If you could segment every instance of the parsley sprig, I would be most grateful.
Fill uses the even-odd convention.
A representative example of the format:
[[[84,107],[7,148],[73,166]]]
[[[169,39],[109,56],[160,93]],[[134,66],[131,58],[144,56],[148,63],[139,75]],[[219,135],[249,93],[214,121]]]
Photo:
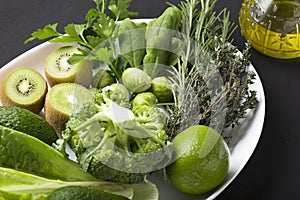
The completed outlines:
[[[92,0],[96,3],[96,7],[89,10],[85,16],[86,22],[85,24],[69,24],[64,27],[65,33],[58,33],[57,28],[58,23],[51,24],[47,25],[43,28],[37,30],[32,33],[31,37],[24,42],[26,44],[36,39],[40,40],[51,39],[48,41],[55,42],[65,42],[63,43],[75,42],[90,49],[94,48],[98,45],[104,40],[112,36],[113,32],[114,32],[117,21],[124,19],[131,16],[137,16],[138,12],[132,12],[128,10],[131,0],[118,0],[120,1],[113,0],[107,1],[109,0]],[[105,13],[108,11],[108,14]]]
[[[77,43],[81,47],[80,49],[82,54],[75,54],[67,61],[72,64],[84,60],[95,60],[102,61],[108,64],[117,77],[118,78],[119,74],[116,69],[117,61],[113,62],[115,59],[114,50],[98,46],[105,41],[109,41],[115,37],[117,22],[126,18],[133,16],[137,16],[138,12],[132,12],[128,10],[131,0],[93,0],[96,6],[88,11],[85,17],[86,23],[84,24],[69,24],[64,27],[64,34],[57,31],[58,23],[50,24],[33,32],[30,37],[24,43],[26,44],[34,40],[44,40],[48,39],[49,42],[56,43]]]

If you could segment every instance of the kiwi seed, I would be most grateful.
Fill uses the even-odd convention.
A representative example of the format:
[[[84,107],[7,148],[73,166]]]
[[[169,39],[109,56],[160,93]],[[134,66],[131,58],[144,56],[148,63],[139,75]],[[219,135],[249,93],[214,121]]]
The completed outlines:
[[[0,90],[1,91],[0,96],[1,101],[2,105],[7,106],[16,106],[24,108],[29,110],[35,113],[39,113],[42,109],[44,105],[45,96],[47,92],[47,85],[46,81],[42,75],[38,72],[33,69],[26,67],[21,67],[12,71],[3,81]]]
[[[92,78],[92,67],[89,61],[81,61],[75,64],[69,64],[68,59],[74,54],[82,54],[76,47],[72,46],[65,46],[57,49],[50,53],[47,58],[45,66],[45,74],[47,79],[50,86],[61,83],[67,83],[67,82],[80,84],[87,87],[91,84]]]

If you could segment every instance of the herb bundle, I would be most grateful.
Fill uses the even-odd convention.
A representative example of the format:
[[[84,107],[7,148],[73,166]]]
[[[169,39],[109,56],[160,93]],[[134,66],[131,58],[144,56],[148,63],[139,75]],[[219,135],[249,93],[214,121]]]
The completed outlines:
[[[182,15],[182,22],[180,28],[181,33],[190,38],[187,42],[185,52],[181,57],[175,70],[173,80],[176,86],[176,97],[175,105],[167,107],[170,113],[170,120],[168,126],[168,132],[173,134],[169,135],[172,138],[189,126],[199,124],[210,126],[219,131],[228,142],[233,136],[235,128],[240,124],[240,120],[245,117],[248,111],[255,108],[258,102],[256,95],[256,91],[249,90],[249,85],[253,83],[255,76],[254,72],[249,71],[250,58],[249,51],[250,47],[246,42],[244,50],[240,53],[237,47],[232,44],[231,36],[237,27],[229,20],[230,13],[225,9],[218,14],[213,11],[216,0],[188,0],[183,2],[179,5]]]

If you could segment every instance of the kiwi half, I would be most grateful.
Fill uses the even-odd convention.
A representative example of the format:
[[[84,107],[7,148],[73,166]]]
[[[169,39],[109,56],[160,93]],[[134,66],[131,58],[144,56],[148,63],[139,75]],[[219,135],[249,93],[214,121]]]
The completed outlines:
[[[73,83],[62,83],[54,86],[50,89],[46,96],[45,105],[45,118],[48,123],[56,130],[56,133],[60,134],[65,128],[65,124],[69,119],[72,112],[80,108],[80,106],[92,98],[93,92],[89,90],[81,85]]]
[[[24,108],[29,110],[35,113],[39,113],[42,109],[44,105],[45,96],[47,92],[47,85],[46,81],[42,75],[38,72],[33,69],[26,67],[21,67],[14,70],[9,74],[6,77],[3,81],[0,90],[0,97],[2,105],[7,106],[16,106]]]
[[[82,61],[72,65],[68,63],[68,59],[74,54],[82,54],[76,47],[72,46],[66,46],[58,48],[49,54],[46,60],[45,67],[45,75],[50,86],[61,83],[67,83],[67,82],[80,84],[87,87],[91,84],[92,78],[92,67],[90,61]]]

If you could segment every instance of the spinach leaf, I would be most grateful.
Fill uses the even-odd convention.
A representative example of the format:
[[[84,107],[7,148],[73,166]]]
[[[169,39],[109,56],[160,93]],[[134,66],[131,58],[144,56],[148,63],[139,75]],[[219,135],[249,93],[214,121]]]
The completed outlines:
[[[146,55],[143,60],[144,66],[144,70],[147,74],[153,78],[157,76],[160,71],[162,66],[167,65],[167,66],[176,64],[176,61],[179,56],[175,56],[174,54],[179,54],[178,50],[182,47],[180,39],[173,39],[177,37],[177,30],[179,26],[181,18],[181,14],[179,10],[175,7],[170,7],[165,10],[163,14],[149,23],[146,30]]]
[[[138,26],[128,18],[121,23],[121,24],[119,28],[119,33],[118,31],[119,37],[118,36],[119,41],[119,45],[121,54],[129,63],[131,67],[139,67],[144,57],[145,53],[145,28],[138,28]]]

